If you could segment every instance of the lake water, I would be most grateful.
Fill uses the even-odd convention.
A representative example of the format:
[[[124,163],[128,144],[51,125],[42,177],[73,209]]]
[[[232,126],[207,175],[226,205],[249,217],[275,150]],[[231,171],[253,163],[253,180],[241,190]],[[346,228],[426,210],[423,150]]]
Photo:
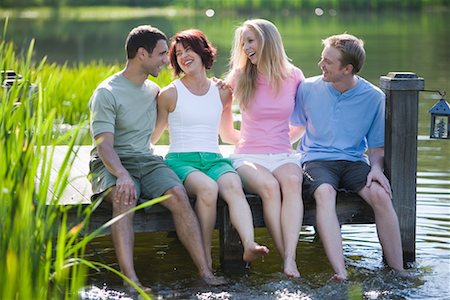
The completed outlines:
[[[348,283],[327,282],[332,273],[320,242],[315,241],[313,228],[304,227],[300,235],[297,259],[302,276],[301,280],[287,280],[281,273],[281,259],[275,252],[266,229],[256,229],[257,242],[268,244],[272,251],[264,260],[255,262],[246,274],[225,274],[230,284],[219,288],[209,288],[199,284],[196,271],[186,251],[174,237],[164,233],[138,234],[136,242],[136,263],[137,271],[144,284],[150,285],[161,299],[396,299],[450,299],[450,140],[430,140],[428,110],[440,97],[435,93],[421,91],[419,105],[419,125],[417,188],[417,217],[416,262],[411,269],[416,278],[407,280],[397,278],[383,267],[378,239],[373,225],[343,226],[344,252],[350,275]],[[219,57],[211,73],[219,77],[225,72],[234,27],[249,17],[266,17],[277,25],[283,37],[286,49],[294,64],[300,67],[308,77],[318,74],[317,62],[322,48],[320,40],[331,34],[349,32],[362,38],[366,41],[367,63],[360,74],[378,86],[380,76],[392,71],[411,71],[424,78],[426,89],[450,92],[449,50],[450,44],[449,12],[410,12],[350,14],[327,11],[320,17],[311,12],[274,12],[272,16],[246,15],[224,15],[218,10],[211,19],[203,14],[194,16],[148,17],[144,18],[108,21],[96,21],[21,19],[11,19],[7,34],[21,48],[27,48],[30,38],[36,38],[36,57],[47,55],[49,61],[74,63],[101,59],[108,63],[123,63],[124,57],[123,42],[130,28],[142,24],[150,24],[160,28],[170,36],[180,30],[194,27],[203,30],[219,50]],[[90,276],[92,286],[82,297],[92,299],[119,298],[120,280],[109,273],[103,272]],[[117,267],[110,237],[103,237],[93,242],[88,249],[94,259]],[[214,242],[215,265],[218,269],[218,240],[216,235]]]

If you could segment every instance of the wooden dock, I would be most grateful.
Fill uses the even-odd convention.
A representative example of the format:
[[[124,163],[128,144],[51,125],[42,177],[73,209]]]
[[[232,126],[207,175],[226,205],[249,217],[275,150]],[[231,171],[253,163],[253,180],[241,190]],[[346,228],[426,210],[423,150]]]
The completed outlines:
[[[393,192],[393,203],[399,219],[405,265],[415,260],[416,183],[418,105],[418,92],[424,89],[424,80],[413,73],[399,73],[389,73],[389,75],[380,77],[380,85],[387,97],[385,147],[385,173],[390,180]],[[92,192],[87,176],[89,169],[89,153],[92,146],[76,146],[71,153],[75,158],[68,181],[68,185],[60,199],[60,204],[72,206],[69,221],[73,225],[79,223],[83,217],[78,215],[79,207],[89,205]],[[219,199],[217,220],[216,227],[219,231],[220,243],[220,258],[223,269],[229,266],[244,265],[242,261],[242,246],[237,233],[231,225],[226,204]],[[339,222],[343,224],[363,224],[374,223],[374,217],[371,208],[360,198],[354,194],[338,193],[337,210]],[[135,232],[174,231],[174,225],[169,211],[160,205],[156,205],[147,210],[138,211],[134,218]],[[90,219],[88,230],[93,231],[111,219],[112,212],[109,204],[104,203],[97,208]],[[255,227],[264,227],[264,223],[261,202],[260,198],[256,195],[248,194],[247,199],[251,207]],[[315,226],[315,205],[313,201],[304,199],[305,210],[303,224]],[[57,173],[68,150],[67,146],[57,146],[53,160],[53,172]],[[225,158],[232,152],[233,146],[222,145],[220,149]],[[169,146],[155,146],[155,154],[164,156]]]
[[[89,157],[92,146],[77,146],[68,153],[70,147],[64,146],[56,146],[52,167],[55,177],[67,155],[74,156],[75,160],[72,166],[67,186],[58,204],[73,206],[69,214],[69,225],[75,225],[81,222],[84,217],[79,211],[80,206],[89,206],[92,192],[90,183],[87,178],[89,170]],[[242,261],[242,248],[239,237],[231,224],[226,204],[219,198],[218,205],[218,213],[216,227],[219,231],[221,264],[229,266],[245,265]],[[341,193],[337,202],[337,210],[340,224],[361,224],[374,223],[373,213],[369,205],[355,194],[349,194]],[[135,232],[145,232],[174,231],[175,229],[170,212],[161,205],[157,204],[147,209],[136,212],[134,218],[134,224]],[[102,203],[94,212],[90,220],[87,230],[91,232],[100,227],[111,219],[112,211],[109,203]],[[255,227],[265,227],[263,216],[261,200],[257,195],[247,193],[247,199],[251,208]],[[305,211],[303,225],[310,225],[315,226],[315,203],[311,200],[304,201]],[[155,154],[164,156],[169,147],[160,145],[154,147]],[[221,145],[220,148],[223,155],[228,156],[233,150],[233,146]],[[108,234],[109,230],[103,233]],[[192,199],[192,204],[196,201]]]

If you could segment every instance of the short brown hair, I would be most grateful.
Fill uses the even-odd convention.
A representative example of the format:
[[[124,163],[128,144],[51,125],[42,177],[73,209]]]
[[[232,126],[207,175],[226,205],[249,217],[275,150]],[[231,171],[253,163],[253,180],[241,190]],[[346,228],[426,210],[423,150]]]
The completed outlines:
[[[217,51],[208,40],[205,34],[199,30],[195,29],[189,29],[176,33],[172,38],[171,44],[169,50],[169,57],[171,66],[172,66],[174,75],[177,76],[183,72],[177,61],[176,54],[176,44],[181,43],[185,48],[189,47],[202,58],[202,62],[206,69],[210,69],[214,62],[216,57]]]
[[[138,49],[142,47],[151,54],[159,40],[164,40],[167,42],[168,40],[165,34],[160,30],[156,28],[149,25],[142,25],[132,29],[128,35],[126,40],[125,47],[127,54],[127,58],[131,59],[135,57]]]

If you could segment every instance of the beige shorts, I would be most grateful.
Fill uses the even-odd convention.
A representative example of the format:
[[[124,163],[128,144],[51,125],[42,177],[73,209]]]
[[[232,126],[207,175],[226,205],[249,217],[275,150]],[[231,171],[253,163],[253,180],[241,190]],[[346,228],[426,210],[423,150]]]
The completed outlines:
[[[301,155],[298,153],[281,153],[279,154],[232,154],[228,157],[232,160],[234,169],[237,169],[242,166],[246,165],[255,168],[255,164],[262,166],[272,172],[281,166],[290,163],[297,164],[300,168],[300,161]]]
[[[184,187],[176,174],[165,164],[162,157],[153,155],[143,156],[121,157],[121,162],[130,174],[135,184],[139,202],[144,202],[162,196],[168,190],[176,186]],[[93,192],[92,201],[112,187],[116,185],[116,177],[107,170],[100,158],[96,157],[91,157],[90,166],[90,176]]]

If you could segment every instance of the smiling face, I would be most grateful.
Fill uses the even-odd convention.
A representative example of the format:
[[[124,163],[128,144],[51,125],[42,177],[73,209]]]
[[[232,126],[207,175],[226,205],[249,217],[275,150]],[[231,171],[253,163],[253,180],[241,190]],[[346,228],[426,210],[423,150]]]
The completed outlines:
[[[322,52],[321,59],[318,64],[321,70],[322,70],[323,80],[327,82],[331,82],[334,83],[340,81],[344,76],[348,75],[348,68],[341,65],[341,54],[339,50],[334,47],[330,46],[326,46]]]
[[[143,67],[146,73],[151,75],[157,77],[163,66],[168,63],[168,56],[167,58],[168,48],[166,40],[159,39],[151,54],[143,48],[138,49],[143,52],[144,58]]]
[[[251,63],[256,65],[258,61],[258,51],[260,51],[260,44],[256,34],[254,30],[250,28],[247,27],[243,30],[242,35],[242,44],[243,50],[247,56]]]
[[[196,29],[190,29],[176,33],[172,38],[169,50],[169,55],[170,63],[172,67],[174,76],[178,76],[182,73],[190,72],[194,69],[202,68],[209,70],[213,65],[217,51],[208,40],[204,33]]]
[[[176,44],[175,49],[176,60],[183,73],[188,74],[194,71],[204,67],[200,55],[195,52],[190,46],[183,46],[183,43],[180,42]]]

